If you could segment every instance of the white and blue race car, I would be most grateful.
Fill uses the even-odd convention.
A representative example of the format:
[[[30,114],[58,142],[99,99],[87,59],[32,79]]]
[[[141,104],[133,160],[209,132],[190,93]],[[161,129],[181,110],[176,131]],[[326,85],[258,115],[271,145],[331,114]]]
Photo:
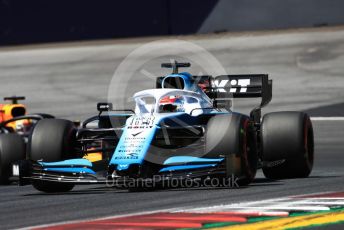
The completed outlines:
[[[71,121],[59,119],[45,119],[38,122],[33,131],[29,141],[29,160],[20,161],[13,165],[13,174],[19,177],[20,185],[32,184],[36,189],[46,192],[65,192],[70,190],[77,184],[106,183],[129,189],[148,186],[144,183],[132,183],[132,181],[150,182],[153,187],[174,179],[182,180],[208,180],[212,178],[235,179],[237,185],[248,185],[254,178],[258,168],[262,168],[266,177],[274,179],[306,177],[311,173],[314,153],[313,129],[309,116],[301,112],[279,112],[269,113],[261,117],[261,108],[269,103],[272,97],[272,81],[265,74],[247,75],[195,76],[186,72],[178,73],[178,67],[190,67],[190,63],[163,63],[162,67],[173,68],[173,73],[156,79],[156,88],[137,92],[133,97],[136,104],[135,110],[113,110],[111,103],[97,103],[99,115],[89,118],[77,129]],[[234,98],[262,97],[261,103],[247,115],[233,112],[231,106]]]

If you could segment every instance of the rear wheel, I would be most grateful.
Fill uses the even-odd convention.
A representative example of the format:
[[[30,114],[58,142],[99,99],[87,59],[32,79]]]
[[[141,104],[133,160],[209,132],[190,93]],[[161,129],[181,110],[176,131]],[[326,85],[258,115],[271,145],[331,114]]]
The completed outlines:
[[[256,173],[258,157],[256,150],[256,139],[253,125],[251,123],[248,117],[238,114],[220,115],[215,116],[209,120],[206,135],[206,152],[208,157],[219,157],[219,155],[224,155],[226,159],[225,165],[226,169],[226,176],[231,179],[238,178],[238,185],[248,185],[254,178]]]
[[[16,161],[25,159],[25,145],[24,141],[20,135],[13,133],[9,133],[7,134],[0,134],[0,184],[6,184],[10,182],[9,177],[11,176],[12,164],[12,163]]]
[[[301,112],[277,112],[275,113],[270,113],[265,115],[262,122],[261,131],[262,155],[263,161],[267,162],[271,162],[271,165],[267,164],[267,166],[263,167],[263,172],[266,177],[273,179],[296,178],[301,178],[308,177],[312,170],[314,158],[314,141],[312,124],[308,115]],[[275,166],[273,162],[277,162]]]

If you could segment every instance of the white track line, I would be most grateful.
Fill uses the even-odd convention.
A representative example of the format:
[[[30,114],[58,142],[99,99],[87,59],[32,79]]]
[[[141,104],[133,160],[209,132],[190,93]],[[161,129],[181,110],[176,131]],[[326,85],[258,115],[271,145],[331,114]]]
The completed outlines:
[[[245,209],[261,210],[267,211],[272,210],[278,210],[297,211],[326,211],[330,210],[330,208],[325,206],[298,206],[280,205],[273,205],[275,206],[261,207],[263,206],[249,207],[245,207]],[[244,209],[243,207],[231,207],[231,209],[235,209],[237,210]]]
[[[340,201],[327,201],[311,200],[306,200],[298,202],[298,204],[307,204],[324,205],[328,205],[333,206],[337,205],[344,206],[344,200]]]
[[[335,200],[333,201],[340,200],[344,200],[344,197],[317,197],[311,198],[313,197],[309,198],[307,197],[306,199],[311,200]],[[304,199],[306,198],[295,198],[298,199]]]
[[[311,120],[316,121],[344,121],[344,117],[311,117]]]
[[[283,198],[269,199],[265,200],[255,201],[244,202],[228,204],[224,204],[211,206],[205,207],[190,207],[180,208],[176,208],[171,212],[216,212],[227,211],[231,210],[231,208],[235,207],[239,207],[242,209],[251,209],[251,206],[268,206],[268,204],[274,204],[279,203],[284,201],[288,201],[291,199],[287,197]]]
[[[286,211],[326,211],[330,210],[330,206],[344,206],[344,200],[330,200],[307,198],[293,198],[287,197],[285,198],[272,199],[250,202],[246,202],[234,204],[226,204],[207,207],[192,208],[180,209],[174,212],[195,212],[199,213],[208,212],[224,212],[228,211],[241,212],[259,211],[263,212]]]
[[[310,198],[304,198],[302,199],[292,199],[288,202],[283,202],[285,204],[289,206],[296,206],[300,204],[312,204],[318,205],[316,204],[325,205],[339,205],[344,206],[344,200],[322,200]],[[281,203],[279,204],[282,204],[282,201]]]

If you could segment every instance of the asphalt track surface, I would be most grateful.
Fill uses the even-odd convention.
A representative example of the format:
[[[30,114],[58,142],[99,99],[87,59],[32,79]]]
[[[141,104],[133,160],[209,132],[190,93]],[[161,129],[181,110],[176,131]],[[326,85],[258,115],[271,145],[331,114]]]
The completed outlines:
[[[344,121],[332,120],[314,121],[316,149],[314,170],[308,179],[295,179],[276,181],[269,181],[259,172],[254,183],[247,187],[238,189],[212,188],[170,189],[148,192],[130,192],[108,188],[102,185],[78,186],[70,193],[46,195],[36,191],[31,186],[19,187],[12,185],[0,187],[0,229],[18,228],[64,221],[174,208],[195,207],[251,201],[286,196],[331,191],[344,191]],[[199,45],[211,52],[230,73],[269,73],[274,81],[273,101],[264,112],[280,110],[308,110],[312,116],[342,116],[344,97],[344,28],[322,29],[250,34],[229,34],[194,37],[178,37]],[[17,48],[0,50],[0,96],[26,95],[30,112],[46,112],[70,119],[83,119],[95,113],[95,102],[106,100],[109,83],[117,66],[131,51],[148,41],[162,38],[149,38],[95,43],[58,45],[54,46]],[[150,79],[138,78],[133,82],[144,90],[155,83]],[[146,69],[157,75],[167,72],[159,70],[157,61],[147,64]],[[247,110],[249,105],[245,102],[241,110]]]

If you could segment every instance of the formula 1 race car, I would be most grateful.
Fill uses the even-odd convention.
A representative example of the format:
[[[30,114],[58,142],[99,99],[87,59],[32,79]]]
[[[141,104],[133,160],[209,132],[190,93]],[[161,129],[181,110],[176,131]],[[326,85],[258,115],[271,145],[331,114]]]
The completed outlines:
[[[111,103],[97,103],[99,114],[84,121],[80,128],[75,128],[71,121],[58,119],[48,119],[39,121],[35,127],[30,138],[29,153],[32,159],[42,159],[37,161],[21,161],[13,165],[13,174],[19,177],[20,185],[32,184],[37,190],[48,192],[65,192],[71,190],[75,184],[110,183],[116,187],[133,188],[141,187],[131,180],[153,181],[155,185],[175,178],[179,180],[196,179],[206,180],[210,178],[236,178],[239,185],[247,185],[254,179],[257,169],[262,168],[265,177],[276,179],[306,177],[311,173],[313,162],[313,152],[314,148],[312,124],[308,115],[301,112],[276,112],[267,114],[261,119],[261,108],[269,103],[272,97],[272,81],[265,74],[247,75],[195,76],[185,72],[178,73],[179,67],[189,67],[190,63],[163,63],[162,67],[173,68],[173,73],[156,79],[156,88],[137,92],[133,97],[136,104],[135,111],[125,110],[114,110]],[[248,116],[231,111],[232,100],[236,98],[250,98],[261,97],[262,101]],[[101,159],[92,163],[82,157],[95,152],[102,152]]]
[[[25,105],[17,103],[19,100],[23,100],[26,98],[21,96],[15,96],[11,97],[5,97],[4,100],[7,101],[11,101],[11,103],[5,104],[0,104],[0,184],[6,184],[10,182],[9,180],[12,170],[12,163],[22,159],[26,159],[26,143],[28,142],[28,138],[34,126],[39,120],[47,118],[55,118],[51,115],[47,114],[36,114],[26,115],[26,109]]]

